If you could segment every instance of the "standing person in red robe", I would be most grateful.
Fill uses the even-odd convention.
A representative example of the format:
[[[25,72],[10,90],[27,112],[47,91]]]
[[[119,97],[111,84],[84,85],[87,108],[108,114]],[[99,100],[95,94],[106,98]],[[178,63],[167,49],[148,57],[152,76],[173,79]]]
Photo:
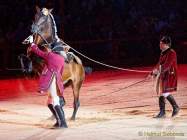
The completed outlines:
[[[170,37],[166,36],[163,36],[160,41],[160,48],[162,52],[161,52],[159,61],[156,67],[153,71],[152,74],[158,76],[157,87],[160,89],[158,90],[160,95],[159,98],[159,105],[160,111],[157,116],[154,117],[157,118],[161,118],[165,117],[165,98],[167,99],[172,106],[173,109],[172,116],[173,117],[177,115],[180,109],[175,100],[172,94],[175,91],[177,91],[177,58],[176,53],[173,49],[169,48],[171,47],[171,41]]]
[[[61,96],[63,96],[64,88],[62,79],[61,75],[63,71],[64,67],[64,58],[60,55],[52,52],[50,49],[46,48],[46,51],[43,51],[39,49],[37,45],[33,43],[33,36],[30,36],[28,40],[31,44],[28,50],[34,53],[44,59],[46,65],[45,66],[40,77],[39,84],[40,90],[43,91],[49,91],[48,100],[48,107],[56,118],[56,122],[54,125],[55,128],[66,128],[68,127],[66,123],[65,116],[63,109],[60,105],[60,100],[59,96],[57,92],[57,88],[58,88],[61,94]]]

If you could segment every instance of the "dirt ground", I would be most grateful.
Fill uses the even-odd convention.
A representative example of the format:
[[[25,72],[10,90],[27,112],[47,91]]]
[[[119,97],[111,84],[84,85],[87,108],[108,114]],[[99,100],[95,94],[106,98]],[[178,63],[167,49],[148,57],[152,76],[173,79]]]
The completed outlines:
[[[94,72],[91,74],[86,76],[86,79],[81,90],[80,97],[81,106],[78,111],[77,118],[74,122],[70,120],[73,109],[73,98],[71,88],[67,88],[65,91],[66,106],[64,108],[67,121],[69,128],[67,129],[59,129],[55,130],[49,128],[56,122],[48,117],[52,116],[46,105],[46,96],[38,93],[37,90],[37,79],[8,79],[0,80],[0,140],[79,140],[187,140],[187,65],[179,65],[179,77],[178,92],[173,94],[181,109],[179,114],[176,118],[171,118],[171,113],[172,109],[169,103],[166,104],[167,114],[166,119],[155,119],[152,117],[158,113],[158,98],[154,89],[154,80],[152,79],[137,84],[133,86],[128,86],[144,79],[147,74],[122,71],[116,71],[112,70],[108,71]],[[149,70],[152,68],[137,68],[141,70]]]

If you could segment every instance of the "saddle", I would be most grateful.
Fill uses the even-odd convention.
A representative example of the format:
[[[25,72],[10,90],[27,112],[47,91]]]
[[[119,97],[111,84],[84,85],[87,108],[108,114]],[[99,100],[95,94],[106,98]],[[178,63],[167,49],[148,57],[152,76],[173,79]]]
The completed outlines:
[[[67,44],[66,44],[62,41],[58,41],[60,42],[56,42],[52,44],[51,43],[51,48],[52,52],[56,53],[64,57],[66,63],[69,63],[73,61],[77,63],[78,64],[82,64],[81,60],[72,52],[69,52],[68,50],[67,54],[64,50],[65,46],[67,46]]]
[[[67,52],[67,57],[69,62],[72,62],[73,61],[77,63],[77,64],[81,64],[82,66],[82,61],[79,59],[81,58],[79,58],[72,52]]]

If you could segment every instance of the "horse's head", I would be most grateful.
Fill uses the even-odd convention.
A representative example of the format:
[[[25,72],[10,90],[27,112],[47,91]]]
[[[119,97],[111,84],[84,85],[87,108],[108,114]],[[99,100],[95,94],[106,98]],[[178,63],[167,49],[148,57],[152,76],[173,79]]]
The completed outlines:
[[[45,44],[49,45],[50,43],[54,42],[55,36],[55,30],[53,29],[54,25],[53,17],[51,13],[52,10],[50,8],[50,10],[45,8],[39,9],[41,8],[37,7],[36,8],[37,13],[36,11],[34,22],[33,22],[31,31],[34,35],[34,43],[39,45],[43,45]]]

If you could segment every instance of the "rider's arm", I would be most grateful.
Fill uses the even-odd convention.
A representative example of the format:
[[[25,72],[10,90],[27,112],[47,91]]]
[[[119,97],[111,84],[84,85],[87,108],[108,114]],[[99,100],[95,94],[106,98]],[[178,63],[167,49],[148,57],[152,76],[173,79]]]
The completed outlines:
[[[154,76],[158,75],[159,73],[160,60],[153,69],[150,74]]]
[[[39,49],[37,45],[33,43],[32,42],[30,49],[31,47],[31,51],[35,53],[37,55],[43,58],[43,59],[47,59],[49,52],[45,52]]]
[[[69,51],[70,47],[71,46],[67,45],[65,46],[64,47],[64,51],[67,53]]]

